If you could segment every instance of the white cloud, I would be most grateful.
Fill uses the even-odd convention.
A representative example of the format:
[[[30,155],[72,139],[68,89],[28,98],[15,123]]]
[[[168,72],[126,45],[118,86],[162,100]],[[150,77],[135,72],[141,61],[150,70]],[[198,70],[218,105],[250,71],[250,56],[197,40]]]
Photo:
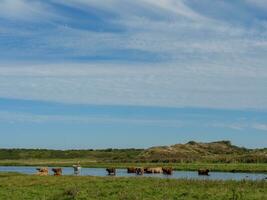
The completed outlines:
[[[199,21],[202,20],[207,20],[209,19],[195,12],[187,6],[184,4],[184,0],[160,0],[156,1],[150,0],[143,0],[150,3],[153,5],[156,5],[160,7],[176,13],[177,14],[186,17],[190,19]]]
[[[21,66],[5,66],[0,67],[0,96],[14,98],[42,100],[71,103],[110,105],[134,105],[157,106],[167,106],[182,107],[186,106],[199,107],[222,108],[246,108],[267,109],[267,97],[265,92],[267,81],[267,69],[256,67],[236,68],[233,66],[200,66],[196,64],[176,66],[176,64],[154,65],[132,65],[119,63],[119,65],[113,64],[68,64]]]
[[[17,124],[18,123],[39,123],[37,124],[46,123],[63,123],[86,124],[122,124],[145,125],[153,125],[173,127],[182,127],[184,124],[184,122],[178,120],[172,119],[173,120],[167,119],[169,120],[159,119],[151,119],[129,118],[120,118],[112,116],[84,116],[62,115],[55,115],[57,114],[51,115],[38,114],[22,113],[8,112],[0,111],[0,122],[11,123]]]
[[[162,12],[164,10],[170,14],[170,12],[186,18],[199,21],[200,20],[206,20],[208,19],[195,12],[187,6],[185,5],[184,0],[159,0],[155,1],[151,0],[136,0],[132,2],[131,1],[119,0],[108,0],[104,1],[92,0],[89,1],[85,0],[58,0],[54,2],[59,2],[66,5],[82,8],[84,8],[84,6],[94,6],[99,8],[108,10],[121,15],[125,16],[138,13],[139,11],[135,9],[135,7],[140,8],[146,9],[148,11],[155,10],[155,8],[158,12]],[[146,13],[142,14],[146,15]]]
[[[51,7],[41,1],[18,0],[17,0],[1,0],[0,3],[0,19],[2,16],[2,18],[20,21],[22,20],[25,21],[33,22],[48,21],[55,18],[60,18],[58,17],[60,16],[53,12],[50,11]]]
[[[267,131],[267,124],[265,123],[258,123],[254,121],[252,122],[242,120],[244,121],[240,121],[234,122],[235,121],[229,122],[215,122],[211,123],[211,126],[216,127],[222,128],[226,128],[240,131],[250,129],[261,131]]]
[[[254,128],[258,130],[265,131],[267,131],[267,124],[261,124],[257,123],[259,124],[254,124],[253,127]]]

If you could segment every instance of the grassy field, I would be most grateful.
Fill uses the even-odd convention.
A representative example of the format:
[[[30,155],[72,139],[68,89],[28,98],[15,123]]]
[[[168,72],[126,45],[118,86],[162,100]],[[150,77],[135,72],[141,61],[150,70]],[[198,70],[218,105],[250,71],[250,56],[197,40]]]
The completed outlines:
[[[262,172],[267,173],[267,163],[229,163],[225,164],[219,163],[100,163],[92,161],[85,159],[30,159],[26,160],[25,158],[21,160],[0,160],[0,166],[53,166],[66,167],[71,166],[79,161],[83,167],[93,167],[98,168],[103,167],[103,168],[107,167],[126,168],[126,167],[139,166],[145,167],[152,166],[172,166],[176,170],[195,171],[201,168],[207,168],[213,171],[218,171],[233,172],[231,171],[240,172]]]
[[[0,174],[0,199],[17,200],[69,200],[73,199],[82,200],[98,199],[109,200],[132,200],[136,199],[149,200],[176,200],[197,200],[195,199],[204,200],[262,200],[267,199],[267,181],[208,181],[186,180],[159,179],[155,178],[129,178],[107,177],[70,177],[72,176],[55,177],[51,176],[47,177],[43,177],[15,174]]]

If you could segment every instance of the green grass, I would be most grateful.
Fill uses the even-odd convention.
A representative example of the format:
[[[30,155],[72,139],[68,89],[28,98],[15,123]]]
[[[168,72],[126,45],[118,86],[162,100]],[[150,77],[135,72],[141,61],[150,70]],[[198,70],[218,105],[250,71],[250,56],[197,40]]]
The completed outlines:
[[[124,168],[134,166],[144,166],[142,167],[151,166],[172,166],[176,170],[196,171],[200,168],[207,168],[213,171],[222,171],[229,172],[233,171],[240,172],[262,172],[267,173],[267,163],[225,163],[227,164],[219,163],[99,163],[91,160],[85,159],[23,159],[21,160],[0,160],[0,166],[59,166],[64,167],[71,166],[79,161],[83,167],[94,167],[98,168],[103,167],[103,168],[108,167]]]
[[[117,160],[122,161],[127,159],[128,160],[133,160],[144,150],[142,149],[111,149],[95,150],[91,149],[87,150],[59,150],[37,149],[0,149],[0,160],[8,159],[12,160],[25,159],[31,158],[32,159],[73,159],[77,158],[84,159],[89,159],[95,161],[111,161],[111,160],[115,161]]]
[[[0,199],[17,200],[69,200],[73,199],[82,200],[98,199],[109,200],[132,200],[136,199],[145,200],[173,200],[177,199],[182,200],[246,200],[262,200],[267,199],[267,181],[214,181],[184,180],[161,179],[153,178],[129,178],[107,177],[74,177],[69,176],[57,177],[45,177],[31,176],[16,174],[0,174]]]

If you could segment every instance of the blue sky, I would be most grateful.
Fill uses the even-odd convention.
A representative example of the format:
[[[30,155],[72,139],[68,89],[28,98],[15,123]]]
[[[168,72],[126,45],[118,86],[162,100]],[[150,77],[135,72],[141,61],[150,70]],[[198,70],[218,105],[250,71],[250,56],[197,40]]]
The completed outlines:
[[[201,0],[138,0],[134,1],[122,0],[49,0],[45,1],[15,0],[0,0],[0,132],[1,136],[0,147],[53,148],[104,148],[147,147],[155,145],[166,145],[194,140],[199,141],[230,140],[235,144],[248,147],[267,147],[267,2],[263,0]]]

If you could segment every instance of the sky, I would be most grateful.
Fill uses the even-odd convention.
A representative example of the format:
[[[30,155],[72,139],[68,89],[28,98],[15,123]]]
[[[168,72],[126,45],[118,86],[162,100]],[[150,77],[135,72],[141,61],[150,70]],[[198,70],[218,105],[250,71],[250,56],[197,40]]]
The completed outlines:
[[[231,140],[233,144],[250,148],[262,148],[267,146],[267,1],[263,0],[137,0],[45,0],[0,0],[0,148],[39,148],[62,149],[113,148],[146,148],[152,146],[186,143],[191,140],[205,142],[220,140]]]

